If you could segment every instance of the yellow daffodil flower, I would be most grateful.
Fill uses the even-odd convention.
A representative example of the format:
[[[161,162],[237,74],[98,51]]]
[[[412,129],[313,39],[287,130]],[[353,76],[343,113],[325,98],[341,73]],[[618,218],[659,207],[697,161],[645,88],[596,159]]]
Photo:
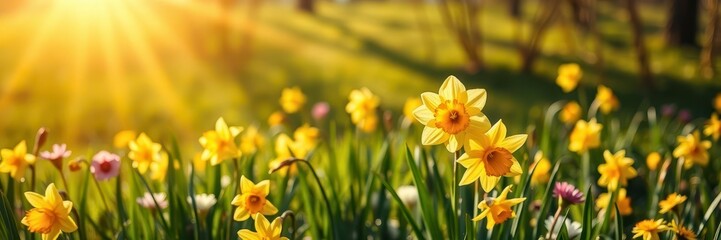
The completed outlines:
[[[709,155],[707,150],[711,147],[711,142],[707,140],[701,141],[699,131],[694,131],[693,133],[685,136],[678,136],[677,139],[678,145],[673,152],[673,156],[677,158],[684,158],[684,167],[687,169],[691,168],[694,164],[698,164],[702,166],[706,166],[709,161]]]
[[[579,65],[574,63],[570,63],[568,64],[563,64],[559,66],[558,71],[558,76],[556,80],[556,84],[561,87],[563,91],[567,93],[573,91],[577,86],[579,82],[582,77],[583,73]]]
[[[721,135],[721,120],[719,120],[718,116],[715,112],[706,124],[704,128],[703,133],[707,136],[712,136],[715,142],[716,141],[718,140]]]
[[[65,201],[64,202],[53,182],[46,189],[45,196],[32,192],[25,192],[25,196],[29,203],[34,207],[25,213],[25,215],[21,221],[22,224],[28,226],[28,231],[41,234],[43,240],[56,240],[61,233],[68,233],[76,231],[78,227],[73,219],[69,216],[73,205],[71,201]]]
[[[414,97],[412,98],[408,98],[405,103],[403,108],[403,112],[405,119],[406,119],[412,123],[417,121],[412,112],[423,104],[420,98]]]
[[[345,109],[351,116],[351,121],[360,129],[365,132],[373,132],[376,128],[378,124],[378,117],[376,112],[380,102],[379,97],[375,95],[367,88],[362,88],[362,89],[350,91],[349,101]]]
[[[454,76],[449,76],[440,87],[438,94],[429,92],[421,94],[423,105],[415,109],[413,113],[416,118],[421,124],[425,125],[422,135],[422,145],[434,145],[445,143],[447,150],[451,152],[455,152],[459,150],[473,137],[482,136],[491,127],[487,117],[481,112],[486,102],[486,93],[485,89],[476,89],[466,90],[465,86]]]
[[[559,119],[564,123],[570,125],[575,123],[581,118],[582,112],[581,106],[576,102],[575,101],[571,101],[571,102],[566,103],[561,110],[559,114]]]
[[[270,127],[273,127],[281,125],[285,122],[286,118],[285,114],[283,112],[277,111],[271,114],[268,119],[268,123]]]
[[[693,231],[686,227],[678,224],[672,218],[672,222],[668,225],[671,231],[673,231],[675,236],[677,240],[696,240],[697,238],[696,234]]]
[[[11,176],[17,181],[21,181],[23,178],[25,173],[28,166],[34,164],[36,159],[34,155],[27,153],[27,148],[26,143],[24,140],[16,145],[14,149],[2,149],[0,152],[2,158],[2,162],[0,162],[0,172],[10,173]]]
[[[160,154],[161,156],[159,160],[159,161],[151,163],[150,168],[151,175],[150,177],[152,180],[161,181],[161,182],[165,180],[165,178],[167,171],[170,159],[169,160],[169,155],[164,151],[163,150]]]
[[[114,138],[113,139],[113,143],[114,147],[119,148],[123,148],[128,146],[129,142],[135,139],[137,135],[138,134],[134,131],[130,130],[124,130],[115,134]]]
[[[303,93],[299,87],[295,87],[291,88],[284,88],[282,91],[281,97],[279,101],[282,108],[285,112],[291,114],[296,112],[304,105],[306,101],[306,97]]]
[[[615,203],[618,207],[619,212],[622,216],[626,216],[631,215],[633,211],[631,203],[631,199],[627,197],[627,192],[625,188],[620,188],[616,197],[616,201]],[[595,201],[597,208],[602,209],[607,209],[611,194],[607,193],[601,193]],[[612,216],[616,212],[611,212]]]
[[[255,221],[255,228],[257,232],[249,231],[251,230],[243,229],[238,231],[238,235],[241,240],[288,240],[288,238],[280,236],[282,231],[282,218],[276,218],[272,223],[267,220],[262,214],[258,214],[254,217]]]
[[[130,149],[128,156],[133,161],[132,166],[137,169],[142,175],[146,172],[152,163],[160,161],[161,157],[160,155],[161,145],[152,141],[145,133],[141,133],[136,140],[130,141],[128,145]]]
[[[232,201],[231,204],[237,207],[234,213],[234,220],[239,221],[243,221],[251,217],[255,218],[257,213],[265,215],[271,215],[277,213],[278,209],[269,201],[266,198],[270,190],[270,184],[268,180],[264,180],[256,184],[249,180],[245,176],[241,176],[241,194],[236,196]]]
[[[653,171],[657,169],[659,164],[661,160],[661,155],[657,152],[652,152],[650,153],[649,153],[646,159],[646,163],[648,168]]]
[[[497,224],[502,223],[511,218],[515,217],[515,212],[510,208],[513,206],[525,201],[526,198],[519,198],[507,199],[507,196],[512,186],[507,186],[501,193],[498,197],[494,198],[490,198],[485,200],[478,204],[478,207],[482,212],[471,220],[475,221],[479,221],[485,218],[487,220],[486,224],[486,228],[490,230]]]
[[[633,238],[638,238],[642,237],[645,240],[659,240],[659,233],[664,231],[671,230],[668,226],[665,225],[665,221],[663,219],[655,220],[648,219],[639,222],[635,225],[632,231],[634,234]]]
[[[304,124],[304,125],[298,128],[294,132],[294,139],[296,144],[300,147],[305,149],[309,151],[316,147],[320,134],[319,129],[314,127],[309,126],[308,124]],[[301,157],[306,157],[304,156],[298,156]]]
[[[619,108],[619,102],[611,89],[602,85],[599,85],[597,94],[595,99],[602,113],[607,114]]]
[[[214,131],[206,131],[199,140],[204,149],[201,156],[202,160],[210,160],[212,166],[214,166],[221,163],[224,159],[231,158],[240,157],[242,154],[236,145],[235,138],[243,129],[240,127],[229,127],[221,116],[216,122]]]
[[[686,201],[687,197],[676,193],[671,193],[673,194],[668,195],[666,199],[659,202],[659,209],[660,207],[659,213],[663,214],[668,212],[672,210],[677,206],[681,204]]]
[[[549,173],[551,169],[551,164],[549,160],[543,156],[543,152],[539,151],[534,155],[534,163],[530,166],[529,171],[535,167],[535,169],[531,177],[531,184],[536,186],[544,184],[548,182],[550,177]]]
[[[606,186],[612,192],[620,186],[626,186],[629,178],[634,178],[637,174],[636,170],[633,167],[634,160],[625,156],[625,150],[621,150],[613,154],[607,150],[603,153],[605,163],[598,166],[598,170],[601,175],[597,183],[601,186]]]
[[[512,177],[522,174],[522,169],[519,163],[512,154],[524,144],[527,137],[526,133],[506,137],[507,129],[500,119],[487,133],[478,137],[478,139],[471,139],[467,147],[467,152],[462,155],[457,161],[467,169],[460,181],[459,185],[467,185],[479,179],[484,192],[488,192],[492,190],[500,180],[501,176]]]
[[[250,126],[247,130],[244,131],[240,138],[241,140],[240,144],[240,148],[242,153],[248,155],[252,154],[256,152],[264,146],[266,141],[262,134],[259,133],[258,128],[254,126]]]
[[[602,125],[597,123],[595,118],[593,118],[587,122],[583,120],[579,120],[575,125],[574,129],[571,133],[569,141],[569,150],[580,154],[584,153],[590,149],[596,148],[600,146],[600,138],[601,130],[603,127]]]

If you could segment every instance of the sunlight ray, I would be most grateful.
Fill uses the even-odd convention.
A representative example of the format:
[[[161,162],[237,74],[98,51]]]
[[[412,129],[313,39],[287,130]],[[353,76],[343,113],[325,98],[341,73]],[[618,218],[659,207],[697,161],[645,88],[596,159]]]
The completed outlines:
[[[174,87],[171,82],[167,74],[163,69],[157,57],[148,43],[146,36],[140,29],[140,27],[135,20],[128,17],[128,9],[124,2],[111,2],[113,5],[114,15],[119,25],[121,33],[128,39],[130,46],[130,50],[137,59],[140,65],[149,76],[148,83],[152,85],[153,91],[157,93],[157,98],[163,101],[168,108],[165,113],[172,116],[174,120],[178,122],[180,131],[189,131],[192,121],[190,114],[183,106],[183,102],[180,96],[174,91]]]
[[[112,99],[112,103],[119,122],[119,130],[131,127],[128,122],[130,115],[130,107],[128,95],[128,82],[121,79],[125,76],[125,69],[123,60],[119,53],[116,30],[118,25],[113,21],[112,12],[108,5],[104,5],[102,10],[103,15],[99,20],[99,24],[98,28],[99,32],[100,47],[106,74],[107,81],[106,88]]]
[[[51,8],[51,12],[40,23],[40,25],[24,51],[22,56],[18,58],[18,64],[8,73],[10,73],[5,79],[0,90],[0,109],[4,109],[12,100],[13,94],[21,85],[23,79],[29,71],[32,66],[37,60],[45,48],[49,47],[48,43],[53,32],[57,30],[58,21],[62,16],[61,6],[55,5]]]
[[[70,17],[65,21],[70,21],[69,25],[73,26],[73,30],[69,35],[72,40],[70,48],[72,55],[69,62],[71,70],[68,77],[68,94],[67,103],[65,109],[64,132],[67,139],[77,140],[82,131],[81,128],[84,124],[82,120],[83,110],[86,107],[83,101],[92,94],[85,92],[86,87],[88,83],[86,78],[87,74],[89,53],[88,44],[89,36],[90,20],[92,16],[89,11],[69,7],[64,10],[68,12]],[[98,4],[95,2],[88,2],[85,8],[94,8],[88,4]]]

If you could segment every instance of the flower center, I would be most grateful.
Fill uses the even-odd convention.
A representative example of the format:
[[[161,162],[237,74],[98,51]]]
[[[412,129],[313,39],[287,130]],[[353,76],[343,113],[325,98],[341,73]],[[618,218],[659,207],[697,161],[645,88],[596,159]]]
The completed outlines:
[[[255,195],[251,195],[247,197],[246,201],[246,205],[248,209],[249,209],[251,213],[259,212],[263,207],[265,203],[265,199],[259,196]]]
[[[484,153],[482,160],[485,166],[486,171],[487,175],[496,177],[503,176],[510,172],[510,170],[513,164],[512,155],[507,149],[498,147],[493,148],[488,148]]]
[[[99,167],[102,172],[107,173],[111,171],[112,167],[111,163],[107,161],[105,161],[101,163]]]
[[[511,209],[502,205],[493,205],[495,206],[491,206],[491,213],[493,218],[496,223],[502,223],[506,221],[508,219],[512,217],[513,213]]]
[[[26,217],[28,229],[31,232],[47,234],[51,231],[53,225],[55,225],[56,219],[55,214],[51,211],[47,209],[33,208],[26,213]]]
[[[456,100],[452,100],[454,101],[443,103],[437,107],[434,114],[436,122],[436,127],[442,129],[446,132],[450,134],[455,134],[460,132],[464,130],[469,126],[470,120],[470,115],[466,111],[464,104],[460,103]]]

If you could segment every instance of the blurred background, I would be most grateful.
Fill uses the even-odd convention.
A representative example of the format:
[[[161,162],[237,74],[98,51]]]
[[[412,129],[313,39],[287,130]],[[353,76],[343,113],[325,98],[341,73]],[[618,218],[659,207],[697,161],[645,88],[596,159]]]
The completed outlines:
[[[71,147],[110,144],[115,133],[127,129],[142,131],[161,139],[174,135],[186,143],[197,145],[197,138],[222,115],[232,125],[267,127],[268,115],[280,109],[278,99],[283,88],[297,86],[309,97],[301,116],[309,116],[310,106],[323,100],[330,103],[332,120],[343,126],[350,126],[344,109],[349,91],[365,86],[381,97],[381,108],[393,111],[397,118],[405,100],[426,91],[434,91],[448,75],[455,75],[470,88],[483,87],[490,93],[485,113],[523,130],[531,118],[538,118],[548,104],[563,98],[570,99],[554,83],[558,66],[564,63],[579,63],[584,71],[582,89],[592,98],[599,83],[612,87],[621,102],[621,112],[632,113],[643,107],[675,104],[676,109],[687,109],[693,116],[708,117],[712,109],[712,100],[721,85],[718,54],[721,43],[718,0],[182,0],[2,0],[0,4],[0,137],[0,146],[11,147],[20,139],[32,139],[37,128],[44,126],[50,130],[51,141],[68,142]],[[618,114],[630,118],[633,114]]]

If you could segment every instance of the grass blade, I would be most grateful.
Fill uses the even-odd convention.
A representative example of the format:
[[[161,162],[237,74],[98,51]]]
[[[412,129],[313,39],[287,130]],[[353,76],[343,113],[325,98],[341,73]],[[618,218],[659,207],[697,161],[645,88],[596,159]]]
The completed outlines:
[[[381,183],[385,188],[391,195],[396,202],[398,204],[402,214],[410,224],[414,232],[418,239],[425,239],[425,238],[421,229],[412,216],[409,209],[404,205],[400,198],[390,184],[377,173],[376,172],[375,177],[380,180]]]
[[[623,226],[623,222],[622,215],[621,215],[617,204],[614,204],[615,210],[615,218],[616,228],[615,235],[616,239],[623,239],[624,233]]]
[[[703,220],[699,226],[699,228],[695,234],[700,235],[706,226],[710,218],[711,218],[718,206],[721,201],[721,192],[720,192],[709,206],[704,216]]]
[[[586,193],[586,199],[584,204],[583,215],[582,227],[582,231],[580,239],[591,239],[593,228],[592,224],[592,220],[594,216],[592,203],[591,186],[589,186]]]
[[[406,159],[410,169],[411,169],[413,175],[413,179],[414,183],[418,190],[419,198],[422,210],[423,218],[430,236],[433,239],[443,239],[443,235],[440,229],[440,227],[437,221],[438,218],[435,215],[435,209],[432,204],[433,204],[433,200],[430,195],[427,189],[422,186],[427,186],[422,176],[418,167],[415,162],[412,154],[409,148],[406,146]]]

